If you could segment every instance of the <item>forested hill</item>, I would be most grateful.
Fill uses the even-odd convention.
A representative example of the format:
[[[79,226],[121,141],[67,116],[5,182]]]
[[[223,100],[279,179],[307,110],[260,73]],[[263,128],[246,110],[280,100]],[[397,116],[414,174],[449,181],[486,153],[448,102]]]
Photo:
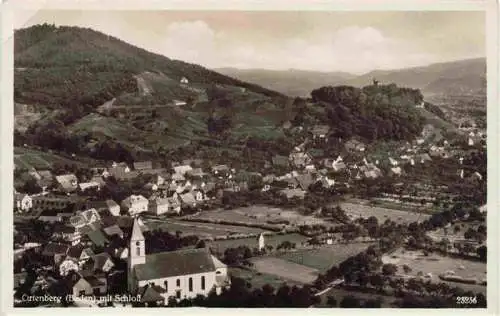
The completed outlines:
[[[422,130],[425,120],[419,113],[415,106],[423,101],[422,93],[418,89],[402,88],[390,83],[390,85],[372,85],[360,88],[350,86],[322,87],[311,92],[313,107],[303,106],[296,118],[295,123],[302,123],[309,120],[316,121],[330,125],[335,136],[346,138],[353,136],[359,136],[369,141],[378,140],[392,140],[411,139],[418,135]],[[317,107],[322,107],[323,111],[318,111]]]
[[[217,84],[241,87],[253,92],[271,97],[281,97],[279,93],[222,75],[201,66],[167,58],[126,43],[118,39],[88,28],[57,26],[44,24],[15,31],[14,39],[15,61],[15,101],[19,103],[44,105],[54,108],[64,107],[76,104],[92,106],[100,105],[107,101],[124,93],[131,93],[137,91],[137,81],[133,76],[145,72],[153,72],[177,83],[183,76],[195,84]]]

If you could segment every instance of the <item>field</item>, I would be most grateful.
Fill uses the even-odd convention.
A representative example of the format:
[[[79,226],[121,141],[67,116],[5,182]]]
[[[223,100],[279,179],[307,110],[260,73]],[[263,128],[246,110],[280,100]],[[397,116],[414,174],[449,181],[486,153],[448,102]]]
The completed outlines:
[[[318,272],[317,270],[309,267],[278,258],[272,257],[259,257],[251,260],[256,270],[262,273],[274,275],[284,279],[291,280],[300,283],[305,283],[303,284],[311,283],[317,278]]]
[[[83,165],[84,163],[77,160],[68,158],[47,152],[31,149],[20,147],[14,147],[14,162],[16,169],[23,170],[28,170],[32,168],[39,170],[44,170],[51,169],[55,163],[62,164],[78,164]]]
[[[242,239],[222,240],[212,241],[208,243],[209,247],[222,253],[228,248],[235,248],[239,246],[247,246],[252,249],[258,246],[257,238],[240,238]],[[297,246],[309,239],[299,234],[293,233],[294,234],[275,235],[265,236],[265,244],[273,246],[274,249],[280,244],[285,241],[288,241],[297,245]]]
[[[259,234],[266,231],[262,229],[240,226],[226,225],[206,223],[198,223],[181,221],[169,219],[165,221],[163,220],[156,220],[146,219],[145,221],[150,230],[158,229],[167,231],[173,233],[180,230],[185,235],[196,235],[203,239],[210,239],[218,237],[228,236],[240,234]]]
[[[347,245],[342,244],[322,246],[321,248],[315,249],[306,249],[289,252],[279,255],[279,258],[315,269],[323,273],[325,272],[333,266],[339,264],[350,257],[359,253],[366,249],[371,244],[365,243],[351,243]]]
[[[374,206],[367,205],[356,203],[345,202],[340,204],[340,205],[345,211],[347,215],[353,218],[362,217],[366,218],[374,216],[378,219],[379,223],[383,222],[388,219],[389,219],[397,223],[409,223],[417,221],[422,221],[428,218],[430,215],[419,213],[402,211],[398,210],[385,208]]]
[[[442,240],[443,238],[447,238],[451,243],[458,241],[465,241],[464,233],[470,228],[471,228],[477,231],[478,227],[482,224],[486,226],[486,224],[477,222],[476,223],[466,222],[459,222],[461,223],[456,223],[447,228],[442,228],[432,231],[428,232],[427,235],[435,241],[438,242]],[[455,231],[456,227],[458,227],[459,231]]]
[[[285,283],[289,286],[298,285],[302,283],[280,277],[275,275],[258,272],[254,270],[250,270],[234,267],[229,267],[229,274],[235,277],[241,278],[251,283],[252,289],[261,288],[265,285],[268,284],[272,286],[276,289]]]
[[[194,219],[215,220],[246,223],[261,224],[265,224],[269,221],[282,220],[286,220],[290,222],[290,225],[318,224],[322,224],[327,226],[332,224],[321,219],[311,216],[303,216],[296,212],[272,207],[255,205],[255,206],[246,207],[229,210],[225,210],[221,209],[202,213],[192,218]]]
[[[455,276],[459,276],[465,278],[475,278],[480,282],[486,279],[486,265],[485,263],[443,256],[433,253],[425,257],[421,251],[407,251],[399,248],[398,250],[381,258],[384,263],[391,263],[398,266],[398,270],[397,274],[404,275],[403,265],[408,265],[412,270],[406,276],[416,277],[421,271],[425,277],[430,273],[427,278],[437,282],[444,282],[452,286],[458,286],[467,290],[471,290],[475,292],[486,292],[486,286],[445,281],[440,280],[438,276],[452,270]]]

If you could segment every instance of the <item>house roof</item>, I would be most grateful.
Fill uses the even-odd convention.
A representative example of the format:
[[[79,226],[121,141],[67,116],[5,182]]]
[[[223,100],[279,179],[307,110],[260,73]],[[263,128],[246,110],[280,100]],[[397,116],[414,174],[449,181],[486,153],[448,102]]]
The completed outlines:
[[[146,263],[134,266],[135,273],[138,280],[150,280],[176,276],[210,272],[215,271],[215,266],[212,257],[207,249],[203,248],[191,249],[159,253],[147,255],[146,259]]]
[[[89,232],[87,232],[87,235],[92,242],[93,243],[97,246],[104,246],[108,240],[107,238],[101,230],[97,229]]]
[[[164,301],[163,295],[162,297],[160,293],[163,293],[164,291],[161,287],[157,286],[146,285],[142,287],[140,287],[138,292],[140,295],[140,299],[142,303],[153,302]]]
[[[78,186],[80,189],[81,190],[83,191],[90,188],[95,187],[100,187],[100,183],[93,181],[89,182],[79,183]]]
[[[181,194],[180,197],[181,201],[187,204],[195,204],[196,202],[195,196],[191,192],[187,192],[189,193]]]
[[[317,125],[312,128],[311,133],[314,135],[318,135],[318,136],[322,135],[326,135],[329,132],[330,128],[328,125]]]
[[[300,186],[303,190],[307,190],[311,184],[312,184],[315,182],[311,174],[303,174],[296,177],[296,178]]]
[[[80,258],[82,252],[85,247],[83,245],[79,244],[80,245],[71,246],[67,251],[67,255],[73,258]]]
[[[139,170],[152,169],[153,166],[151,161],[143,161],[141,162],[135,162],[134,161],[133,166],[135,170]]]
[[[194,169],[189,165],[178,165],[180,166],[176,166],[173,168],[176,174],[179,174],[183,175],[188,171]]]
[[[104,252],[103,253],[97,254],[91,257],[94,263],[94,265],[93,269],[96,270],[102,270],[107,261],[110,260],[112,261],[111,257],[108,253]]]
[[[184,181],[185,179],[185,178],[182,174],[178,173],[174,173],[173,175],[172,173],[171,179],[175,181]]]
[[[126,172],[126,169],[129,167],[125,164],[124,166],[120,165],[113,167],[108,170],[109,174],[115,178],[121,180],[131,179],[136,177],[140,174],[137,171],[133,170]]]
[[[76,190],[78,186],[77,185],[77,181],[78,183],[77,177],[73,174],[65,174],[67,175],[62,175],[56,176],[56,180],[63,189],[64,191],[68,192],[72,192]]]
[[[226,165],[215,165],[217,166],[213,166],[211,169],[213,172],[218,171],[227,171],[231,169]]]
[[[66,254],[67,251],[69,247],[70,246],[63,244],[49,242],[45,247],[42,253],[43,255],[48,256],[53,256],[57,254]]]
[[[95,276],[93,275],[88,275],[86,276],[82,276],[82,280],[83,279],[88,282],[91,286],[92,287],[97,287],[101,286],[106,285],[106,283]]]
[[[273,165],[282,166],[287,166],[289,165],[289,161],[288,157],[279,155],[276,155],[272,157],[272,161]]]
[[[123,236],[123,232],[118,225],[114,224],[116,225],[109,226],[103,229],[104,233],[109,236],[117,235],[119,236]]]

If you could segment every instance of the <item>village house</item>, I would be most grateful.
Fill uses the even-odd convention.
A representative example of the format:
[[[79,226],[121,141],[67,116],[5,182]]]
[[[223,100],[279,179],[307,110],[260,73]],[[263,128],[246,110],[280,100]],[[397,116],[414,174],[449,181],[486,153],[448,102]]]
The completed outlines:
[[[272,157],[272,162],[273,166],[278,167],[288,168],[289,164],[289,158],[285,156],[280,155],[276,155]]]
[[[319,178],[319,180],[324,188],[330,188],[334,186],[335,184],[335,180],[330,178],[326,176],[323,176]]]
[[[26,194],[21,194],[16,192],[14,195],[15,203],[16,210],[17,210],[21,212],[26,212],[32,209],[33,205],[33,201],[32,197]]]
[[[347,151],[352,152],[364,152],[366,148],[366,146],[361,142],[355,139],[352,139],[347,142],[346,142],[344,146]]]
[[[304,167],[312,162],[312,157],[308,154],[304,152],[294,152],[289,155],[289,159],[290,161],[295,167],[300,168]]]
[[[167,199],[169,203],[170,209],[171,212],[175,214],[180,214],[181,210],[181,203],[177,197],[171,196],[173,197],[168,197]]]
[[[41,254],[44,259],[48,264],[52,265],[56,265],[60,263],[66,255],[69,246],[64,244],[50,242],[46,244],[46,245],[43,249],[42,253]]]
[[[124,238],[124,233],[120,227],[117,225],[116,224],[103,228],[103,232],[110,238],[116,235],[117,236],[120,238]]]
[[[327,168],[332,169],[336,172],[346,169],[346,165],[343,160],[341,156],[338,156],[336,160],[329,158],[323,160],[323,165]]]
[[[315,125],[310,132],[312,135],[313,139],[322,139],[327,140],[327,135],[330,129],[331,128],[327,125]]]
[[[73,216],[69,219],[70,224],[75,227],[78,228],[97,222],[101,219],[99,214],[97,210],[94,208],[89,209],[84,211],[78,212]]]
[[[214,288],[217,294],[221,293],[222,289],[230,285],[229,278],[227,274],[227,267],[217,259],[205,248],[182,250],[151,254],[146,254],[145,247],[145,239],[136,218],[134,224],[130,242],[130,246],[128,262],[128,286],[129,292],[133,295],[140,292],[146,286],[158,286],[162,288],[162,293],[158,293],[163,297],[164,304],[168,304],[168,297],[174,297],[178,300],[186,298],[193,298],[199,295],[207,296]]]
[[[184,176],[187,172],[192,170],[193,168],[189,165],[181,165],[173,167],[175,174],[181,175]]]
[[[186,207],[194,207],[198,204],[197,203],[195,196],[192,192],[186,192],[188,193],[180,194],[179,196],[181,203],[181,208]]]
[[[109,241],[109,240],[106,235],[105,235],[101,229],[95,229],[86,233],[85,237],[86,236],[90,242],[92,244],[98,247],[103,247],[107,245]]]
[[[78,183],[78,187],[80,191],[81,192],[85,192],[90,189],[94,189],[98,191],[101,189],[101,186],[99,182],[95,182],[91,181],[91,182]]]
[[[56,190],[64,193],[69,194],[75,192],[78,188],[78,181],[77,177],[73,174],[67,174],[63,175],[55,176],[57,184],[56,189]]]
[[[144,161],[140,162],[134,162],[133,164],[134,170],[139,171],[147,170],[151,170],[153,169],[153,165],[151,161]]]
[[[204,172],[203,172],[202,168],[193,168],[193,169],[188,171],[186,174],[193,178],[198,178],[200,179],[206,176],[208,174]]]
[[[81,240],[81,235],[79,231],[76,227],[69,225],[65,225],[60,228],[55,229],[54,234],[54,236],[56,236],[61,238],[72,245],[77,245]]]
[[[107,273],[111,271],[111,270],[115,265],[111,257],[108,253],[104,252],[102,253],[96,254],[91,256],[82,269],[90,273],[91,274],[94,274],[99,272],[100,271]]]
[[[109,176],[115,177],[114,178],[119,181],[123,181],[132,179],[136,178],[139,174],[136,170],[131,170],[129,166],[125,163],[117,163],[113,162],[111,168],[108,169]]]
[[[78,264],[80,266],[86,261],[94,255],[94,253],[91,248],[87,247],[83,245],[79,244],[80,245],[75,245],[70,247],[67,251],[67,258],[69,258],[75,260]]]
[[[186,77],[182,77],[180,80],[180,83],[183,84],[188,84],[189,82],[189,81]]]
[[[82,276],[80,275],[77,281],[72,281],[70,287],[72,288],[72,292],[75,297],[82,296],[98,295],[102,295],[107,293],[107,281],[105,277],[99,277],[92,275],[88,275]]]
[[[32,206],[34,210],[39,210],[52,209],[63,210],[68,208],[72,205],[74,205],[75,201],[67,197],[61,197],[45,195],[39,195],[35,196],[32,196]]]
[[[226,165],[216,165],[211,168],[212,173],[216,176],[221,177],[229,177],[231,173],[231,169]]]
[[[95,208],[98,212],[104,210],[108,211],[112,216],[119,216],[120,214],[120,205],[117,204],[114,200],[108,199],[109,200],[101,201],[97,201],[90,204],[91,208]]]
[[[419,154],[415,155],[414,160],[415,161],[420,163],[423,164],[427,161],[432,161],[432,159],[429,154],[425,153],[423,154]]]
[[[156,196],[153,197],[149,199],[149,213],[150,213],[157,216],[162,215],[169,212],[170,206],[168,199],[169,198],[164,198]]]
[[[133,216],[140,213],[149,211],[148,210],[148,204],[149,202],[144,196],[140,195],[131,195],[121,202],[121,206],[124,210],[128,212],[130,216]]]

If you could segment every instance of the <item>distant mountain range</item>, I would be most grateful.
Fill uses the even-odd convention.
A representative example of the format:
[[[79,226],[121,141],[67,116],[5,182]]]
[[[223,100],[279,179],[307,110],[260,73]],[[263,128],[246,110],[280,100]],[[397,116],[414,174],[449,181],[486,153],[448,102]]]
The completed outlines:
[[[223,68],[219,68],[214,71],[251,83],[257,83],[262,86],[272,90],[277,91],[290,96],[308,96],[312,90],[322,86],[329,85],[333,86],[344,83],[345,81],[354,79],[356,76],[352,74],[343,72],[320,72],[300,70],[293,69],[280,71],[281,70],[249,69]]]
[[[374,78],[382,84],[395,83],[399,86],[406,86],[421,89],[424,94],[451,94],[474,93],[485,93],[486,87],[486,58],[477,58],[464,60],[433,64],[426,66],[394,70],[377,70],[358,76],[352,74],[340,72],[321,72],[294,70],[277,71],[273,70],[221,68],[216,71],[241,80],[258,84],[264,87],[292,96],[308,96],[312,89],[320,86],[331,85],[350,85],[360,87],[371,84]]]

